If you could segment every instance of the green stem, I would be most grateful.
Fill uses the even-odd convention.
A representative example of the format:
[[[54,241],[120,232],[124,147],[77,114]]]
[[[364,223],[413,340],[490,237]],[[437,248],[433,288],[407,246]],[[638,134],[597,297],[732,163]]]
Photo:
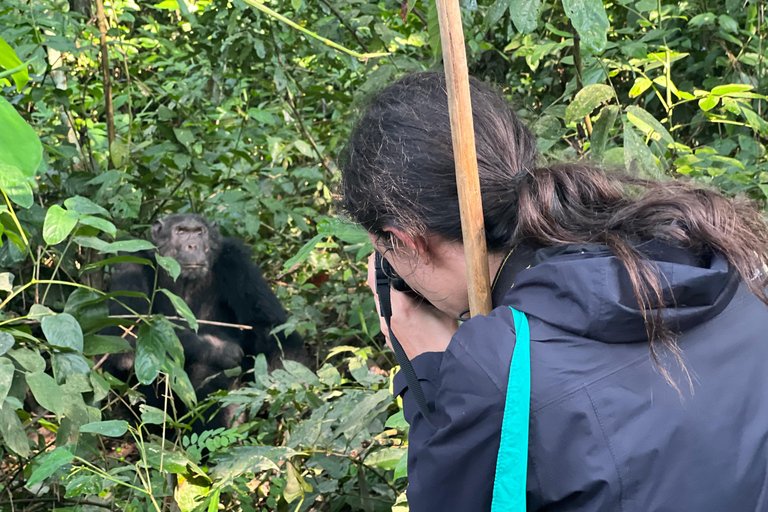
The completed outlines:
[[[24,232],[16,215],[10,200],[5,192],[5,191],[0,190],[8,206],[8,212],[11,216],[16,226],[28,252],[30,252],[30,256],[32,256],[30,247],[29,246],[29,242]]]
[[[114,477],[107,472],[85,460],[81,458],[76,456],[75,459],[83,464],[84,468],[95,473],[108,480],[116,484],[121,485],[146,495],[151,495],[145,490],[133,485],[129,484]]]
[[[0,73],[0,79],[10,76],[16,73],[25,69],[32,63],[34,59],[31,59],[11,69],[1,72]]]
[[[338,51],[342,52],[359,59],[364,60],[381,57],[389,55],[389,52],[359,53],[342,46],[307,29],[299,25],[293,21],[285,17],[256,0],[244,0],[245,2],[268,15],[277,19],[308,36],[318,40],[330,47]]]
[[[70,237],[67,244],[59,257],[51,277],[55,279],[64,257],[70,247],[74,238]],[[41,302],[41,304],[45,304],[45,301],[50,290],[51,284],[48,284],[44,292]]]

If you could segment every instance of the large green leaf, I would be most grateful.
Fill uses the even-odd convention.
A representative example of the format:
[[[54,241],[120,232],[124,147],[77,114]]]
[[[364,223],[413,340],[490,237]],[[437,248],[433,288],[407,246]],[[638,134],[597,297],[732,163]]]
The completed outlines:
[[[54,375],[57,383],[61,384],[66,381],[67,377],[80,374],[87,375],[90,371],[90,367],[85,359],[81,354],[68,352],[66,353],[54,353],[51,357],[51,362]]]
[[[481,31],[484,32],[495,26],[498,21],[504,14],[510,6],[511,0],[495,0],[488,8],[485,14]]]
[[[82,215],[98,215],[109,216],[109,212],[107,210],[88,199],[81,196],[74,196],[66,199],[64,202],[65,207]]]
[[[509,12],[516,29],[523,34],[527,34],[536,30],[541,4],[541,0],[512,0],[509,4]]]
[[[182,298],[165,289],[160,289],[170,300],[179,315],[183,317],[188,323],[191,328],[196,331],[198,330],[198,323],[194,315],[187,304],[186,304]]]
[[[23,64],[14,51],[2,37],[0,37],[0,70],[4,69],[4,70],[9,71],[18,67]],[[12,75],[18,92],[19,91],[30,81],[26,66]]]
[[[83,335],[81,327],[75,318],[66,312],[61,314],[43,317],[41,321],[41,326],[46,338],[53,347],[71,349],[79,353],[83,352]]]
[[[0,355],[4,355],[6,353],[14,346],[15,342],[14,336],[5,331],[0,331]]]
[[[591,143],[590,148],[593,159],[600,160],[605,149],[610,133],[614,126],[618,117],[619,107],[612,105],[606,105],[602,109],[598,118],[594,124],[593,131],[591,135]]]
[[[35,372],[44,371],[46,367],[45,359],[40,355],[39,351],[22,347],[15,349],[9,350],[7,354],[26,370],[30,372]]]
[[[428,6],[427,25],[429,46],[432,50],[433,59],[438,60],[442,54],[442,44],[439,23],[439,19],[436,0],[427,0]]]
[[[596,55],[602,53],[606,46],[607,42],[607,34],[610,28],[610,23],[602,0],[563,0],[563,7],[566,14],[570,19],[586,48]]]
[[[33,486],[48,478],[52,475],[61,467],[71,462],[74,458],[74,456],[71,452],[64,448],[57,448],[46,456],[42,463],[32,474],[27,482],[27,487]]]
[[[93,227],[100,230],[105,232],[114,237],[116,234],[116,228],[114,224],[110,221],[89,215],[81,215],[78,220],[81,224]]]
[[[147,385],[152,383],[156,378],[160,370],[165,359],[166,346],[162,331],[154,325],[143,324],[140,328],[136,343],[135,372],[138,380],[143,384]]]
[[[43,237],[46,243],[50,245],[55,245],[62,242],[70,234],[77,224],[79,216],[77,212],[66,210],[57,205],[53,205],[49,209],[46,215],[43,230]]]
[[[29,445],[30,440],[26,435],[21,421],[16,413],[15,408],[7,401],[0,403],[0,431],[4,444],[15,453],[22,457],[28,457],[31,453]]]
[[[12,361],[5,357],[0,357],[0,403],[5,400],[12,385],[15,371],[15,367]]]
[[[629,171],[647,178],[651,178],[658,179],[662,174],[649,147],[645,143],[642,138],[638,135],[630,125],[625,123],[624,126],[624,151],[625,165]]]
[[[144,240],[127,240],[110,243],[95,237],[77,236],[74,240],[78,245],[95,249],[102,253],[135,252],[154,249],[155,247],[151,242]]]
[[[613,90],[611,86],[604,84],[593,84],[585,87],[577,93],[573,100],[567,107],[565,119],[566,123],[569,123],[587,116],[602,103],[609,100],[613,97]]]
[[[296,254],[284,263],[284,270],[288,270],[305,261],[312,253],[313,249],[328,235],[318,234],[306,243],[302,247]]]
[[[18,113],[12,105],[2,97],[0,97],[0,143],[0,162],[18,168],[28,179],[34,176],[42,160],[42,145],[36,133]]]
[[[676,142],[666,128],[655,118],[643,108],[633,105],[626,108],[628,120],[636,127],[642,131],[646,136],[650,136],[654,140],[662,140],[667,145],[672,145]]]
[[[128,428],[128,423],[123,420],[111,420],[107,421],[101,421],[89,423],[80,427],[80,433],[90,433],[97,434],[109,437],[119,437],[125,434]]]
[[[103,335],[96,334],[84,337],[84,343],[83,354],[87,356],[91,356],[103,354],[114,354],[132,352],[133,349],[127,340],[119,336]]]
[[[32,393],[39,405],[52,412],[59,418],[62,414],[64,405],[62,392],[53,377],[43,372],[34,372],[26,375],[26,380]]]
[[[169,256],[168,257],[157,254],[155,257],[157,262],[161,267],[167,271],[175,282],[179,276],[181,271],[181,267],[179,263],[173,258]]]
[[[28,208],[32,206],[34,200],[33,196],[33,192],[28,179],[18,167],[11,165],[0,160],[0,189],[6,193],[11,201],[24,208]],[[0,132],[0,139],[3,137]]]

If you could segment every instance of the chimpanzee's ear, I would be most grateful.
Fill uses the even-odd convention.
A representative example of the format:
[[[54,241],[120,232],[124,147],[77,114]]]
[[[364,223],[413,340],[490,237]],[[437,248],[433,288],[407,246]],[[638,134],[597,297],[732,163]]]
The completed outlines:
[[[158,219],[153,225],[151,229],[152,236],[153,240],[157,241],[159,234],[162,230],[164,226],[164,223],[162,219]]]

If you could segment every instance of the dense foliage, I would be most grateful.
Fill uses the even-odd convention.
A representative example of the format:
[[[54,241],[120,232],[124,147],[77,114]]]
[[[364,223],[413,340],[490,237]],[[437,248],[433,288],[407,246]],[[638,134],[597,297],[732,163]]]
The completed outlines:
[[[382,349],[375,307],[363,284],[370,245],[365,234],[334,217],[332,206],[339,173],[334,161],[366,95],[404,73],[442,66],[435,1],[285,0],[164,0],[155,4],[118,0],[102,5],[102,0],[0,0],[0,315],[0,507],[4,510],[231,510],[404,511],[406,423],[389,393],[393,357]],[[461,0],[471,73],[497,84],[537,134],[542,155],[550,159],[586,159],[665,179],[694,179],[765,203],[768,196],[768,104],[760,93],[768,90],[765,1],[569,0],[550,2],[538,0]],[[167,318],[139,318],[136,376],[180,397],[202,414],[216,401],[240,406],[247,421],[231,430],[189,434],[191,416],[143,406],[135,424],[111,418],[119,403],[140,401],[138,393],[100,370],[97,354],[132,350],[124,338],[99,335],[103,327],[135,321],[108,317],[105,290],[111,268],[134,252],[152,246],[143,239],[152,220],[171,212],[199,212],[216,221],[225,233],[245,239],[291,314],[285,329],[300,331],[316,356],[313,370],[293,362],[269,374],[262,357],[239,389],[197,403],[183,369],[184,354]],[[178,315],[197,323],[180,300]],[[173,274],[174,261],[163,264]]]

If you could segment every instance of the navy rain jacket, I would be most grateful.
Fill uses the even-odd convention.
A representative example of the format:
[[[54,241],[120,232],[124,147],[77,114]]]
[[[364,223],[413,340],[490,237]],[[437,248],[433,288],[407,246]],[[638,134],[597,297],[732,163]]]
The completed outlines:
[[[727,512],[768,511],[768,309],[748,290],[721,254],[699,257],[652,240],[637,247],[656,264],[663,277],[667,324],[680,334],[678,341],[693,387],[670,354],[660,354],[660,361],[680,388],[680,393],[668,383],[650,356],[645,327],[628,276],[619,260],[603,246],[571,246],[513,253],[496,277],[493,313],[463,323],[444,352],[422,354],[412,361],[428,401],[436,409],[427,424],[407,389],[401,373],[395,378],[396,393],[403,396],[405,416],[410,425],[408,498],[412,512],[489,512],[510,363],[516,340],[511,306],[527,314],[531,335],[531,398],[527,501],[528,510],[610,512]]]

